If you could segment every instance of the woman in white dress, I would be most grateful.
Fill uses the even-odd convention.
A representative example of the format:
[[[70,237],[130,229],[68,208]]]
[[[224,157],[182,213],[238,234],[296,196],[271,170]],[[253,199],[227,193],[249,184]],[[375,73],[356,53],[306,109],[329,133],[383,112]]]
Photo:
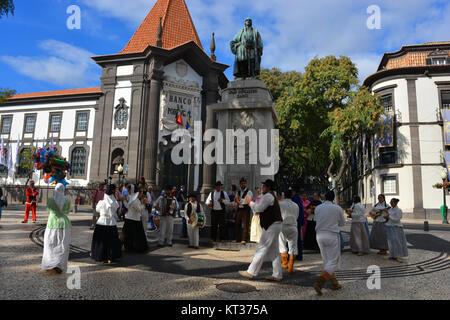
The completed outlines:
[[[394,198],[390,201],[391,207],[388,211],[388,215],[384,218],[387,220],[386,225],[388,247],[391,258],[396,261],[401,263],[403,262],[402,258],[407,257],[408,255],[407,243],[406,238],[401,221],[402,217],[402,210],[398,208],[398,204],[399,200]]]
[[[382,255],[386,255],[388,246],[387,240],[386,227],[385,225],[386,221],[385,216],[387,216],[389,207],[386,202],[385,197],[382,193],[378,197],[378,202],[372,209],[370,213],[373,220],[372,230],[371,231],[369,240],[370,248],[379,250],[378,254]]]
[[[365,224],[366,224],[365,215],[366,210],[364,206],[361,202],[361,198],[359,196],[355,196],[353,205],[347,212],[348,217],[352,219],[351,229],[350,242],[351,252],[360,256],[370,253],[369,239]]]
[[[70,250],[70,238],[71,224],[68,216],[70,209],[70,199],[66,199],[65,194],[65,188],[63,184],[57,184],[54,192],[54,196],[47,201],[47,209],[49,213],[49,216],[44,237],[44,248],[42,262],[42,270],[45,270],[49,274],[60,274],[66,271],[67,267]]]
[[[259,243],[262,233],[262,229],[260,225],[260,219],[259,214],[255,212],[252,209],[252,215],[250,233],[250,241],[255,243]],[[257,188],[257,195],[254,201],[257,204],[261,201],[262,197],[262,192],[261,188]]]

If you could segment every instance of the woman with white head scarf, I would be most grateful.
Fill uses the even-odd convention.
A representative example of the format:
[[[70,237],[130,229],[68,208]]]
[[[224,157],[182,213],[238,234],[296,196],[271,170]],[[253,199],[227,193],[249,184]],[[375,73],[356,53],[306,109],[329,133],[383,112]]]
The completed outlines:
[[[125,204],[128,210],[126,214],[125,221],[123,228],[123,233],[124,237],[123,240],[124,246],[126,251],[131,252],[142,253],[148,251],[148,246],[146,234],[143,225],[142,220],[142,216],[143,212],[146,212],[146,207],[147,199],[145,194],[141,193],[136,185],[132,185],[130,192],[130,198],[129,202]]]
[[[94,231],[91,248],[91,257],[98,262],[110,263],[121,258],[121,246],[117,226],[117,222],[118,218],[117,214],[120,206],[115,197],[115,185],[107,185],[107,187],[104,199],[97,203],[96,210],[100,215]]]
[[[59,274],[66,271],[70,249],[70,232],[71,224],[68,216],[70,209],[70,199],[65,198],[65,188],[63,184],[57,184],[54,192],[54,196],[48,199],[47,206],[47,211],[50,212],[44,237],[44,247],[42,263],[42,270],[44,270],[50,274]]]

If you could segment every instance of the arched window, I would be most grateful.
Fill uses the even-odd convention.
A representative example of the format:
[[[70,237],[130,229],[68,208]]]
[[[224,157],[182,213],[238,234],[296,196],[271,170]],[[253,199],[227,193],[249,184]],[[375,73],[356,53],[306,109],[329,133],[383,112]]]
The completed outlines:
[[[124,165],[124,152],[122,149],[118,148],[113,151],[111,159],[111,167],[110,174],[113,175],[118,173],[118,168],[120,164]]]
[[[85,175],[86,163],[86,149],[83,147],[77,147],[72,150],[71,159],[71,175],[74,176],[83,176]]]
[[[19,163],[17,172],[18,176],[23,177],[24,177],[28,176],[33,169],[34,164],[33,159],[33,155],[31,149],[27,148],[25,148],[20,151],[19,156]]]

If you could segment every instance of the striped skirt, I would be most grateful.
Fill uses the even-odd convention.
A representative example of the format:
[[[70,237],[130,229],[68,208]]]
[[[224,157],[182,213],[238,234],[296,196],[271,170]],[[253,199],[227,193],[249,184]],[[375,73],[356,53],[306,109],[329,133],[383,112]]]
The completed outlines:
[[[407,257],[408,253],[406,237],[404,231],[402,227],[392,226],[386,226],[387,237],[388,247],[389,252],[392,258],[400,258]]]
[[[381,222],[374,222],[372,228],[369,241],[370,243],[370,247],[373,249],[379,249],[377,250],[383,249],[387,250],[388,246],[386,228],[385,223]]]
[[[352,252],[358,252],[369,253],[370,251],[369,243],[369,239],[365,224],[365,222],[352,222],[351,226],[350,245]]]

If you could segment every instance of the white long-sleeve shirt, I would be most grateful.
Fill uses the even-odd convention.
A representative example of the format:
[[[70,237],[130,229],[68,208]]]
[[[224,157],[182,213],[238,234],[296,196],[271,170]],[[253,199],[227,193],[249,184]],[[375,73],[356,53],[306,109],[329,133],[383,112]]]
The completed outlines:
[[[297,222],[299,215],[299,206],[294,202],[290,199],[286,199],[284,200],[279,202],[281,213],[283,220],[283,225],[290,225],[297,226]]]
[[[340,231],[339,227],[343,227],[346,221],[344,215],[344,211],[340,206],[336,205],[329,201],[327,201],[315,208],[316,232],[326,231],[328,232],[339,233]]]
[[[139,193],[134,193],[136,194],[130,195],[130,201],[125,205],[128,209],[126,216],[127,219],[137,221],[141,221],[142,213],[142,211],[146,210],[145,206],[142,204],[139,198]]]
[[[397,207],[396,207],[388,210],[389,215],[389,219],[386,223],[386,226],[394,226],[403,227],[403,224],[401,223],[402,215],[403,213],[401,209]]]
[[[240,191],[236,193],[237,194],[235,195],[240,197],[239,208],[244,208],[245,203],[246,205],[245,198],[243,196],[246,190],[249,190],[247,191],[246,196],[250,197],[248,198],[253,198],[253,194],[248,188],[244,190],[240,190]]]
[[[189,203],[193,204],[192,205],[192,213],[197,212],[197,200],[196,202],[188,202],[185,206],[183,216],[186,220],[187,222],[190,219],[187,213],[188,211],[188,207]],[[200,213],[204,214],[203,206],[200,203]]]
[[[114,194],[112,195],[106,195],[105,193],[104,199],[98,202],[96,207],[96,211],[99,212],[100,216],[97,222],[98,225],[107,226],[113,226],[117,225],[118,215],[117,217],[117,212],[119,205],[116,199]]]
[[[220,191],[218,192],[215,190],[214,189],[213,196],[213,200],[214,198],[213,205],[213,210],[220,211],[222,210],[222,207],[219,201],[222,192],[224,193],[224,198],[223,202],[225,205],[229,205],[230,204],[230,200],[228,194],[224,191]],[[211,201],[211,193],[210,193],[206,201],[206,203],[208,206]]]
[[[379,203],[374,206],[371,211],[378,211],[389,207],[384,203]],[[383,222],[387,221],[383,218],[388,214],[384,212],[380,215],[382,216],[377,217],[374,221],[377,222]]]
[[[256,203],[252,201],[250,204],[251,209],[256,213],[260,214],[261,213],[265,211],[268,207],[274,205],[275,198],[274,197],[271,193],[267,193],[262,196],[260,201],[257,203]]]
[[[357,203],[352,205],[352,211],[351,216],[352,222],[366,222],[365,216],[366,208],[361,203]]]

